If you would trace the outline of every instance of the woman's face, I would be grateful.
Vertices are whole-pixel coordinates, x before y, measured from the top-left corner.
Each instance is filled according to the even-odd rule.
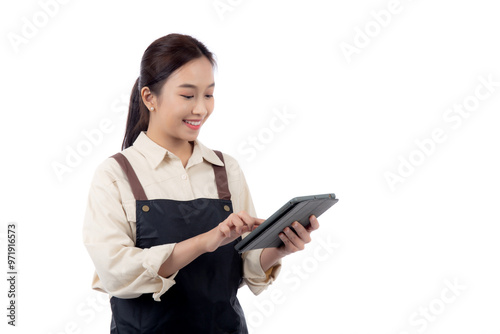
[[[147,132],[149,136],[155,137],[164,143],[173,144],[178,144],[181,142],[192,141],[196,139],[202,126],[213,111],[214,105],[213,90],[214,92],[214,78],[212,66],[206,57],[202,56],[187,63],[172,73],[166,81],[162,88],[160,96],[151,96],[150,103],[145,105],[154,107],[154,111],[150,111],[150,120]]]

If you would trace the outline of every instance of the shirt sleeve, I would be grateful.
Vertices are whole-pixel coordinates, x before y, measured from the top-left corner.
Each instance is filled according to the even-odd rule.
[[[255,295],[259,294],[275,281],[281,269],[282,262],[281,259],[273,266],[265,272],[262,268],[260,261],[260,257],[263,249],[258,249],[247,251],[242,253],[243,265],[243,281],[241,286],[246,284]],[[237,211],[244,210],[251,216],[257,217],[252,198],[244,175],[240,167],[238,165],[236,169],[239,173],[239,190],[235,208]],[[250,233],[245,233],[242,238],[244,238]],[[238,163],[234,160],[236,164]]]
[[[95,266],[92,288],[120,298],[135,298],[145,293],[153,293],[154,301],[160,301],[160,296],[176,283],[174,279],[178,272],[166,278],[162,277],[158,273],[160,267],[171,254],[175,244],[166,244],[143,249],[135,247],[135,222],[129,222],[123,206],[123,199],[116,176],[120,167],[111,157],[98,167],[94,175],[89,192],[83,227],[83,242]]]

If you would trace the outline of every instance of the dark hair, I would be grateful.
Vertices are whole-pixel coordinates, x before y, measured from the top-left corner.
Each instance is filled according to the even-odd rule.
[[[205,56],[213,66],[217,66],[212,53],[198,40],[188,35],[178,34],[169,34],[156,40],[148,46],[143,55],[140,68],[140,74],[133,87],[130,99],[129,110],[124,138],[122,145],[122,150],[130,147],[141,132],[147,130],[149,122],[149,111],[142,100],[141,92],[142,88],[147,86],[153,94],[159,96],[162,88],[168,77],[176,70],[188,62],[195,59]]]

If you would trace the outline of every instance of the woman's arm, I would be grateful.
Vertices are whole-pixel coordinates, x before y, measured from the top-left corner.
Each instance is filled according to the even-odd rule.
[[[173,274],[187,265],[201,255],[207,252],[213,252],[219,247],[227,244],[233,241],[244,233],[252,231],[265,220],[249,216],[244,210],[237,214],[231,213],[227,219],[220,223],[218,226],[207,232],[183,241],[176,244],[171,254],[161,266],[158,272],[159,276],[167,277]]]
[[[135,209],[135,200],[132,194],[122,190],[128,186],[116,176],[123,172],[114,159],[108,158],[96,170],[90,187],[82,232],[84,244],[95,266],[95,271],[92,284],[93,289],[106,292],[113,296],[121,298],[135,298],[144,293],[154,293],[154,299],[158,298],[175,283],[173,277],[167,278],[158,275],[158,269],[171,253],[176,244],[166,244],[144,249],[135,247],[133,227],[126,212],[126,206],[130,210]]]

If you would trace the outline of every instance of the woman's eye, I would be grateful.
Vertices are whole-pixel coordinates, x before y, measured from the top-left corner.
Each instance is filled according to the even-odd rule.
[[[194,97],[195,96],[191,96],[181,95],[183,97],[187,99],[190,99]]]
[[[212,96],[214,95],[205,95],[205,97],[210,98],[214,97]]]

